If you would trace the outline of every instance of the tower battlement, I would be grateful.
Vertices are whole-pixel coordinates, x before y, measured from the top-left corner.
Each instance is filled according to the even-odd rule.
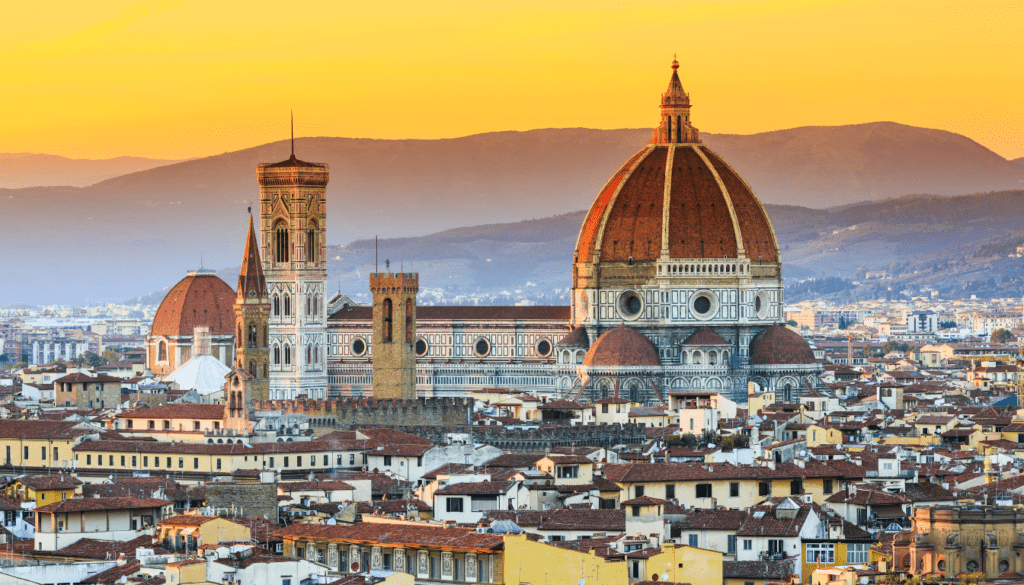
[[[377,294],[395,293],[402,294],[402,293],[409,294],[417,293],[419,288],[419,273],[371,273],[370,278],[370,289],[372,293]]]

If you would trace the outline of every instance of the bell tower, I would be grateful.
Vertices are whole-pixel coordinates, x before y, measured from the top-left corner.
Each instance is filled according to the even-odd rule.
[[[259,165],[257,171],[260,193],[261,246],[270,308],[269,323],[269,393],[271,399],[294,399],[302,395],[312,399],[326,399],[328,388],[326,349],[326,188],[330,171],[326,164],[304,162],[295,157],[293,137],[291,158],[278,163]]]
[[[373,338],[372,353],[373,397],[380,398],[416,399],[415,347],[416,337],[416,298],[418,290],[418,273],[389,273],[371,273],[370,278],[370,287],[373,298]]]
[[[234,404],[232,410],[244,408],[252,400],[267,400],[269,396],[269,317],[271,309],[252,216],[250,214],[250,221],[242,266],[240,272],[234,309],[236,321],[236,333],[235,368],[249,374],[244,378],[245,391],[243,404],[236,400],[229,400],[229,404]]]

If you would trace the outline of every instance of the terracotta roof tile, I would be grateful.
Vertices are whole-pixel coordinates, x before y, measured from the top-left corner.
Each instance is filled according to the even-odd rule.
[[[503,549],[503,534],[481,534],[472,529],[453,527],[445,528],[434,525],[393,524],[369,522],[362,522],[351,526],[308,524],[294,524],[276,532],[279,537],[286,538],[293,537],[340,542],[369,543],[386,546],[400,546],[408,548],[426,548],[460,551],[492,552]]]

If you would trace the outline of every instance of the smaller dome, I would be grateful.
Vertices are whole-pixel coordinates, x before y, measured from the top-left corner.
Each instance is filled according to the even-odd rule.
[[[755,365],[796,365],[813,364],[818,363],[806,340],[797,333],[780,324],[775,324],[766,328],[756,335],[750,344],[750,364]]]
[[[233,309],[236,293],[228,284],[211,271],[201,269],[192,272],[170,289],[158,308],[153,320],[150,335],[155,336],[191,336],[196,326],[208,326],[212,335],[230,335],[234,333],[235,319]]]
[[[637,330],[624,326],[620,326],[601,335],[589,350],[584,358],[583,366],[597,367],[662,366],[657,349],[649,339]]]
[[[556,343],[558,346],[587,348],[589,345],[589,338],[585,328],[578,326]]]
[[[706,346],[717,345],[730,345],[730,343],[719,334],[709,327],[705,326],[699,328],[685,340],[682,343],[682,345]]]

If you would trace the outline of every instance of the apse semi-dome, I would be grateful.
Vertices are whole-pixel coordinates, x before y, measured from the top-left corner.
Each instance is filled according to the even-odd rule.
[[[646,336],[632,328],[624,326],[620,326],[606,332],[598,338],[588,351],[583,362],[583,366],[596,367],[661,367],[661,361],[657,349]]]
[[[749,346],[750,365],[796,365],[815,364],[817,361],[807,341],[799,334],[780,324],[774,324],[764,329],[754,337]]]
[[[209,326],[211,335],[230,335],[234,333],[235,318],[232,307],[236,296],[235,291],[212,271],[200,269],[190,273],[170,289],[158,308],[151,327],[151,336],[192,336],[196,326]]]

